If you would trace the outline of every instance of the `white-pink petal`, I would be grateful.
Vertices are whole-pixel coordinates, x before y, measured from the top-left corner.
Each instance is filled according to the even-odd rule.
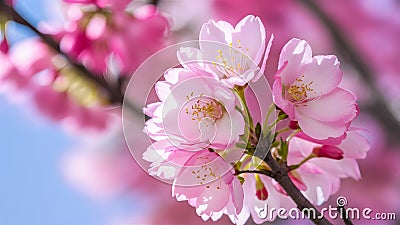
[[[301,83],[309,86],[312,90],[307,93],[307,98],[310,99],[314,98],[318,96],[324,95],[330,92],[335,89],[339,85],[342,80],[343,73],[339,66],[341,66],[336,56],[332,55],[322,55],[318,56],[313,56],[312,61],[304,65],[302,69],[302,74],[298,74],[301,76]]]
[[[280,55],[278,67],[279,71],[287,62],[285,69],[279,74],[281,78],[282,84],[287,85],[291,84],[298,78],[302,75],[301,67],[312,60],[312,51],[310,45],[306,41],[294,38],[292,39],[284,46]]]
[[[347,126],[345,122],[340,121],[330,122],[326,122],[315,120],[315,119],[305,115],[306,114],[301,114],[301,119],[298,120],[299,125],[303,132],[309,136],[313,138],[322,140],[326,139],[330,137],[339,137],[343,135],[347,130]]]
[[[354,95],[350,92],[344,89],[340,88],[336,88],[328,94],[322,96],[318,98],[303,104],[296,106],[297,110],[308,117],[310,117],[319,121],[330,122],[339,121],[339,120],[348,122],[355,118],[357,114],[356,103],[356,99]]]

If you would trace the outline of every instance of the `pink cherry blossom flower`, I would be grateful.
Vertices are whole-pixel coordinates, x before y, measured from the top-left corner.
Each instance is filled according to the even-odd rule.
[[[231,165],[230,165],[215,152],[211,152],[208,150],[202,150],[195,153],[188,159],[174,181],[172,193],[176,197],[178,201],[182,201],[187,200],[191,206],[196,207],[197,214],[205,220],[210,218],[214,221],[218,219],[224,214],[228,214],[234,219],[241,212],[243,205],[243,190],[240,182],[234,175],[234,171]]]
[[[339,62],[336,57],[332,55],[326,56],[312,56],[311,48],[306,41],[297,39],[291,39],[284,47],[281,53],[279,61],[279,69],[273,87],[273,95],[275,104],[283,110],[288,115],[291,120],[298,121],[299,126],[305,134],[316,139],[326,139],[332,137],[340,137],[346,132],[348,127],[357,114],[356,98],[352,93],[338,86],[342,79],[342,72],[339,67]]]
[[[60,44],[62,49],[89,68],[89,69],[97,74],[102,75],[108,72],[119,73],[116,75],[131,75],[140,64],[149,56],[165,45],[165,34],[169,27],[167,19],[158,12],[156,7],[152,5],[145,5],[138,8],[132,12],[124,11],[128,1],[122,0],[122,1],[68,1],[71,2],[81,2],[87,4],[96,3],[97,7],[101,8],[105,8],[111,12],[100,10],[95,7],[91,10],[78,4],[71,4],[67,9],[67,15],[65,27],[57,36],[60,36]],[[115,71],[108,71],[113,67]]]
[[[208,76],[200,76],[196,73],[183,68],[177,68],[167,71],[164,76],[165,81],[159,81],[156,85],[156,93],[162,102],[150,104],[145,111],[148,115],[154,116],[146,122],[145,132],[154,140],[158,141],[168,139],[171,143],[181,149],[190,150],[199,150],[209,147],[220,149],[224,149],[231,146],[236,143],[240,135],[244,133],[244,120],[242,116],[236,109],[236,98],[232,91],[219,83],[214,79]]]
[[[251,15],[244,17],[235,27],[224,21],[220,21],[216,22],[212,20],[202,26],[199,38],[200,49],[190,48],[183,48],[177,53],[181,63],[185,66],[186,62],[199,60],[210,64],[202,65],[202,69],[209,71],[219,80],[230,88],[235,85],[242,86],[251,81],[257,81],[263,74],[266,62],[272,42],[272,37],[266,48],[266,32],[264,26],[259,18]],[[261,71],[257,68],[261,63]]]
[[[298,163],[306,157],[313,153],[315,155],[315,149],[319,149],[320,152],[323,149],[328,149],[330,151],[340,152],[340,157],[325,157],[328,155],[317,155],[317,158],[313,158],[308,161],[295,170],[299,177],[307,188],[301,192],[314,204],[319,205],[326,201],[333,194],[338,191],[340,184],[340,179],[349,177],[357,180],[361,178],[360,171],[356,159],[362,159],[366,157],[366,154],[369,149],[369,144],[366,138],[359,133],[357,129],[351,127],[342,143],[336,146],[328,146],[315,143],[296,137],[290,140],[289,145],[288,164],[293,165]]]

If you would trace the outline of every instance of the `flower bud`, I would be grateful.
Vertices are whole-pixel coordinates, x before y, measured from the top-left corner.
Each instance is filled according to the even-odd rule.
[[[343,159],[343,151],[339,148],[335,146],[328,145],[324,145],[320,147],[316,147],[313,149],[313,153],[318,157],[322,157],[334,159],[338,160]]]
[[[294,130],[299,129],[298,121],[292,121],[292,119],[289,123],[288,127]]]
[[[256,183],[256,196],[257,196],[259,200],[266,200],[268,197],[268,192],[265,186],[261,180],[258,174],[255,175]]]
[[[1,41],[0,46],[0,51],[5,54],[7,54],[9,50],[9,45],[7,40],[5,36],[4,39]]]

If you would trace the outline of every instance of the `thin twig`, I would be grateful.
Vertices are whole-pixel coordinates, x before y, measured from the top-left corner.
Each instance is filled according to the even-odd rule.
[[[373,69],[368,64],[364,62],[362,55],[359,54],[342,31],[332,20],[329,16],[327,16],[314,0],[302,0],[303,4],[311,10],[321,21],[325,26],[335,41],[335,43],[342,53],[347,56],[349,61],[360,74],[365,81],[369,88],[375,98],[374,104],[368,107],[367,110],[375,116],[384,126],[388,131],[389,129],[388,135],[390,135],[390,141],[399,142],[397,134],[400,133],[400,122],[395,118],[390,109],[390,107],[379,89],[376,85],[376,80],[375,82]]]
[[[156,7],[160,2],[160,0],[151,0],[150,3],[151,4],[155,5]]]
[[[235,175],[241,175],[239,174],[249,173],[260,174],[265,175],[269,177],[272,177],[272,172],[267,170],[244,170],[240,171],[236,171]]]
[[[269,141],[261,139],[258,148],[263,149],[263,152],[268,152],[265,158],[263,159],[266,164],[271,168],[272,172],[272,176],[281,186],[285,191],[292,199],[296,204],[298,209],[302,211],[305,209],[309,209],[316,213],[308,217],[314,224],[323,225],[332,225],[332,223],[327,220],[319,211],[315,206],[311,204],[311,202],[307,199],[305,197],[300,191],[293,183],[287,174],[288,168],[285,168],[278,164],[278,162],[273,158],[269,149]]]

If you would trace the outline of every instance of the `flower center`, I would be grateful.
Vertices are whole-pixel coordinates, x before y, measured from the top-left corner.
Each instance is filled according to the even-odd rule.
[[[206,187],[206,188],[210,188],[215,186],[216,189],[219,190],[221,189],[221,175],[217,174],[216,173],[212,167],[212,165],[214,166],[216,165],[211,163],[214,162],[208,157],[204,157],[200,156],[196,158],[201,162],[201,167],[197,169],[192,169],[191,173],[195,176],[197,181],[200,184],[198,185],[202,185],[206,184]],[[214,181],[218,181],[213,185],[211,184],[207,184]]]
[[[186,107],[185,112],[186,110],[186,114],[191,115],[193,120],[201,121],[205,118],[211,119],[215,122],[217,120],[222,117],[223,113],[222,107],[220,103],[215,100],[215,99],[201,95],[198,97],[192,98],[191,100],[189,96],[186,97],[189,101],[189,105],[191,105],[191,107]]]
[[[216,62],[217,62],[223,65],[217,65],[217,64],[213,62],[214,66],[215,66],[222,70],[226,77],[230,77],[237,76],[241,74],[250,68],[249,65],[248,60],[249,62],[249,56],[243,52],[239,51],[238,49],[242,50],[244,49],[246,53],[247,51],[248,53],[249,49],[242,46],[240,40],[237,40],[237,45],[235,50],[234,48],[233,50],[233,43],[229,43],[229,50],[226,56],[222,50],[217,50],[218,53],[216,57]]]
[[[312,81],[307,84],[303,83],[303,81],[304,75],[300,77],[296,79],[296,80],[287,90],[288,97],[290,101],[295,102],[301,102],[307,99],[308,97],[308,93],[313,91],[315,90],[310,87],[313,83],[313,81]]]

